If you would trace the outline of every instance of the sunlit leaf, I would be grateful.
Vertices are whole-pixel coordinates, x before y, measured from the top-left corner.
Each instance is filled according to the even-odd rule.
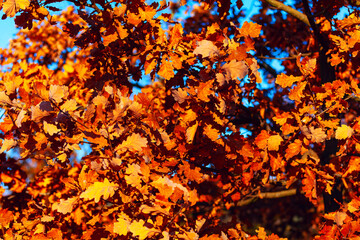
[[[116,189],[118,189],[119,185],[115,183],[110,182],[106,177],[103,182],[96,182],[92,185],[87,188],[87,190],[82,193],[81,192],[80,198],[84,198],[86,200],[90,200],[94,199],[96,203],[100,201],[100,198],[106,199],[105,200],[114,195]]]

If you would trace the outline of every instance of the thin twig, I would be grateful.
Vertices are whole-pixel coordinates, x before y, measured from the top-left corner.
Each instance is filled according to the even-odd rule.
[[[280,58],[276,57],[271,57],[261,56],[257,56],[257,58],[262,59],[280,60],[287,60],[296,59],[298,56],[281,57]],[[305,54],[301,54],[301,56],[309,56],[313,53],[303,53]]]

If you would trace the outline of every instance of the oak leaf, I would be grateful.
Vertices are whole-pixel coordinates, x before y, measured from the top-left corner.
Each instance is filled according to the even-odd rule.
[[[124,219],[123,217],[119,217],[117,222],[114,223],[114,225],[113,229],[114,233],[116,233],[120,235],[124,235],[124,236],[128,234],[130,224],[128,220]]]
[[[323,129],[321,128],[315,128],[312,126],[309,128],[311,140],[317,143],[320,143],[325,141],[327,137],[327,136]]]
[[[280,145],[283,140],[283,139],[280,135],[276,134],[278,135],[273,135],[268,138],[268,150],[273,151],[278,151]]]
[[[213,42],[208,40],[203,40],[199,42],[198,41],[198,45],[195,49],[193,53],[196,55],[196,54],[200,55],[204,58],[207,57],[211,57],[219,55],[219,50]]]
[[[5,14],[9,17],[14,17],[15,15],[19,10],[20,9],[25,9],[30,5],[30,1],[28,0],[5,0],[7,1],[3,3],[3,10]]]
[[[209,102],[210,100],[209,96],[210,96],[215,93],[214,92],[211,88],[212,88],[214,80],[209,80],[211,81],[202,82],[200,83],[198,88],[197,89],[197,97],[201,100],[205,102]]]
[[[11,105],[12,103],[11,99],[9,97],[5,92],[6,91],[0,91],[0,104],[7,104]]]
[[[248,35],[249,36],[253,38],[255,38],[259,36],[261,31],[261,25],[257,24],[258,23],[249,22],[245,21],[242,26],[240,30],[241,35],[244,36]]]
[[[96,182],[90,186],[89,186],[85,192],[81,193],[80,198],[84,198],[86,200],[90,200],[94,199],[95,203],[99,202],[102,196],[105,200],[111,197],[115,194],[115,190],[118,189],[119,185],[115,183],[109,182],[110,181],[106,178],[105,177],[104,182]]]
[[[244,61],[231,60],[229,63],[226,63],[221,67],[225,70],[226,74],[226,78],[229,79],[235,80],[239,78],[242,79],[248,74],[248,68]]]
[[[285,158],[288,159],[289,159],[299,154],[301,150],[302,144],[302,142],[298,139],[294,139],[296,140],[292,143],[290,143],[285,151]]]
[[[67,86],[51,85],[50,87],[49,94],[49,98],[53,100],[57,103],[63,102],[62,101],[62,99],[67,98],[68,94],[69,94]]]
[[[144,10],[141,8],[139,8],[140,19],[145,21],[145,20],[149,22],[155,15],[157,11],[155,10],[157,9],[155,9],[150,6],[145,6],[145,10]]]
[[[139,152],[143,150],[141,149],[147,147],[147,144],[148,142],[146,138],[137,133],[136,133],[127,137],[127,139],[121,143],[121,144],[116,147],[116,150],[121,150],[126,149],[131,151],[135,151]]]
[[[347,125],[343,125],[339,127],[338,127],[335,133],[335,138],[339,140],[350,138],[353,135],[354,131],[352,128]]]
[[[173,90],[172,93],[173,98],[174,96],[175,101],[176,101],[180,104],[184,102],[188,97],[188,94],[186,90],[182,88],[178,88],[177,90]]]
[[[282,73],[276,77],[276,83],[282,87],[283,88],[290,87],[295,83],[301,81],[303,77],[302,76],[296,77],[292,75],[288,76],[283,73]]]
[[[47,123],[45,120],[43,123],[45,133],[49,134],[51,136],[59,132],[60,130],[53,124]]]
[[[197,121],[195,124],[187,128],[186,133],[186,137],[187,143],[192,143],[196,132],[197,131],[198,123]]]
[[[159,232],[158,230],[147,228],[149,227],[144,226],[145,222],[145,221],[141,219],[142,220],[137,221],[133,221],[128,228],[129,230],[134,236],[138,236],[140,240],[142,240],[146,238],[151,236],[153,233],[158,232]]]
[[[79,197],[74,197],[63,200],[65,199],[60,199],[60,202],[55,202],[52,206],[52,210],[55,211],[55,210],[63,214],[66,214],[72,212],[74,205],[77,202],[78,198]]]
[[[174,68],[171,63],[172,62],[167,61],[163,59],[159,70],[158,75],[166,79],[167,80],[169,80],[174,77]]]
[[[301,102],[301,99],[305,96],[303,92],[306,86],[307,82],[304,81],[299,83],[292,89],[291,90],[289,94],[289,99],[294,100],[296,102]]]
[[[2,152],[7,151],[9,150],[15,146],[17,145],[17,141],[13,139],[5,139],[2,143],[1,150],[0,148],[0,153],[4,153]]]

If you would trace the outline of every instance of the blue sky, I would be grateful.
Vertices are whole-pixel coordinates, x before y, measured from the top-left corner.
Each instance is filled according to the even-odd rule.
[[[0,48],[5,48],[8,46],[10,39],[14,38],[18,30],[17,29],[14,22],[14,18],[8,18],[5,20],[0,20],[0,31],[1,29],[0,38]],[[246,15],[249,16],[253,15],[253,13],[257,11],[258,8],[256,6],[260,4],[255,0],[244,0],[244,5],[242,9],[246,11]],[[63,9],[69,4],[66,3],[60,3],[56,4],[51,4],[55,5],[60,8]],[[0,16],[4,15],[3,11],[0,11]],[[249,21],[249,17],[248,17],[244,19]]]
[[[5,20],[0,20],[0,27],[1,31],[0,38],[0,48],[6,48],[8,45],[10,39],[14,38],[15,34],[16,34],[17,30],[15,26],[14,19],[12,18],[8,18]],[[2,10],[0,15],[4,14],[3,13]]]

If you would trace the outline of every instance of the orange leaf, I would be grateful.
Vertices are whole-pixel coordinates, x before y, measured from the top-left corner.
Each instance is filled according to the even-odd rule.
[[[128,30],[122,25],[120,25],[117,27],[117,31],[120,36],[120,39],[124,39],[129,35]]]
[[[51,110],[42,106],[46,105],[44,104],[49,102],[42,102],[35,106],[31,106],[31,120],[36,121],[34,122],[39,122],[42,118],[47,116],[51,113],[46,110]],[[43,110],[44,108],[44,112]]]
[[[197,89],[197,95],[199,99],[205,102],[209,102],[210,101],[209,96],[215,93],[214,92],[212,89],[211,89],[213,85],[214,80],[209,80],[211,81],[207,81],[204,83],[205,82],[200,82],[200,84],[198,88]]]
[[[291,87],[295,82],[301,81],[303,77],[302,76],[296,77],[292,75],[288,76],[283,73],[282,73],[276,77],[276,83],[282,87],[283,88],[287,87]]]
[[[261,149],[265,149],[267,147],[268,141],[268,140],[270,136],[266,130],[262,130],[260,134],[255,138],[255,144]]]
[[[247,36],[247,35],[253,38],[259,37],[261,29],[261,25],[257,24],[258,23],[249,22],[245,21],[242,26],[240,30],[241,35],[243,36]]]
[[[155,68],[157,64],[157,60],[155,59],[150,60],[152,61],[146,61],[144,65],[145,74],[147,75]]]
[[[219,131],[216,129],[212,128],[212,126],[210,125],[206,125],[206,127],[204,129],[204,134],[208,137],[213,141],[217,140],[219,136]]]
[[[145,20],[149,22],[153,18],[157,11],[150,6],[145,6],[145,10],[144,10],[141,8],[139,8],[140,18],[141,20]]]
[[[307,82],[305,81],[303,82],[301,82],[296,86],[292,89],[291,90],[289,94],[289,99],[293,100],[297,102],[301,102],[301,99],[306,96],[303,93],[304,90],[306,86]]]
[[[192,143],[196,132],[197,131],[198,123],[197,121],[195,124],[190,127],[187,128],[186,133],[186,137],[187,143]]]
[[[289,159],[295,156],[300,153],[302,145],[302,143],[299,139],[295,139],[295,141],[293,143],[289,144],[287,149],[285,151],[285,158],[288,159]]]
[[[12,103],[11,99],[9,97],[5,92],[6,91],[0,91],[0,104],[7,104],[11,105]]]
[[[133,13],[128,11],[127,16],[127,22],[135,26],[137,26],[141,21],[142,23],[142,21],[138,15],[138,14]]]
[[[163,59],[161,64],[160,69],[158,73],[158,75],[166,79],[167,80],[169,80],[174,77],[174,69],[171,63],[170,62]]]
[[[326,133],[324,132],[322,128],[314,128],[312,125],[309,129],[311,134],[310,136],[312,141],[317,142],[315,143],[320,143],[325,141],[327,137]]]
[[[305,193],[305,196],[314,204],[318,203],[317,202],[316,185],[316,180],[314,172],[312,171],[308,168],[305,169],[304,179],[302,181],[302,185],[303,183],[302,189]]]
[[[10,223],[13,219],[14,217],[11,211],[2,208],[1,210],[0,208],[0,226],[3,228],[8,228]]]

